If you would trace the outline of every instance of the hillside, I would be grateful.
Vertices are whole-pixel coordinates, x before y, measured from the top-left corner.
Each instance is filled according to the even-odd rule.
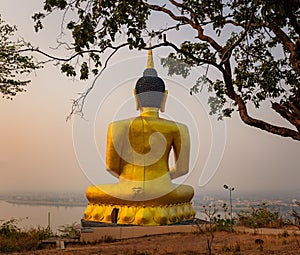
[[[55,247],[43,250],[21,253],[16,254],[32,255],[30,254],[41,255],[61,255],[65,254],[84,255],[100,254],[111,255],[180,255],[202,255],[207,254],[207,240],[209,236],[205,234],[177,234],[145,237],[125,240],[115,241],[109,239],[104,242],[96,244],[80,245],[67,245],[64,250],[55,249]],[[213,243],[213,254],[217,255],[252,255],[263,254],[300,255],[300,235],[293,230],[288,232],[284,230],[270,234],[261,234],[259,230],[255,235],[252,229],[250,233],[246,233],[245,229],[240,229],[239,232],[232,233],[224,232],[219,232],[215,233],[215,237]]]

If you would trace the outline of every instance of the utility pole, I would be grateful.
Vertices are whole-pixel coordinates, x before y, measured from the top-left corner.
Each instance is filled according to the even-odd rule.
[[[234,187],[229,187],[229,186],[225,184],[223,187],[225,187],[223,188],[229,190],[230,206],[230,223],[231,231],[233,231],[233,227],[232,214],[232,191],[234,191]]]
[[[48,214],[48,226],[47,227],[50,232],[51,230],[51,216],[49,211]]]

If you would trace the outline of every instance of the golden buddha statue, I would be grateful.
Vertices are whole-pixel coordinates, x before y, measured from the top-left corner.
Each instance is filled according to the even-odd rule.
[[[114,122],[109,125],[107,137],[106,166],[107,170],[119,179],[119,183],[90,186],[85,193],[89,202],[84,214],[84,221],[140,225],[159,225],[172,224],[193,219],[195,213],[190,202],[194,194],[192,186],[175,184],[171,180],[184,175],[188,173],[189,167],[190,141],[188,130],[185,125],[159,117],[159,110],[164,111],[167,94],[163,80],[159,78],[153,64],[152,50],[148,54],[148,63],[143,75],[137,82],[134,92],[137,104],[137,108],[140,112],[139,117]],[[175,167],[169,168],[169,157],[172,149],[174,153]]]

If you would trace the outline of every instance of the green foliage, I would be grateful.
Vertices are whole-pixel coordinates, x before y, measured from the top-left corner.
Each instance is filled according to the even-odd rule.
[[[211,51],[211,48],[209,44],[207,43],[193,43],[189,41],[186,41],[181,44],[181,49],[186,52],[188,52],[198,59],[206,59],[207,61],[211,61],[212,63],[216,62],[216,58],[215,54]],[[192,62],[188,63],[191,64],[196,64],[198,63]]]
[[[54,7],[58,7],[60,9],[64,9],[67,5],[67,1],[63,0],[46,0],[44,3],[44,9],[48,11],[49,11]]]
[[[275,210],[272,210],[267,204],[263,203],[263,204],[259,205],[256,207],[251,207],[251,212],[242,211],[238,213],[238,223],[243,226],[254,228],[273,227],[281,227],[285,224],[283,220],[280,216],[279,211]]]
[[[168,74],[169,76],[178,75],[182,75],[185,79],[190,73],[191,68],[190,66],[179,59],[178,60],[172,52],[167,58],[162,58],[161,61],[162,66],[166,68],[167,66],[168,70]]]
[[[18,221],[16,219],[12,219],[1,224],[0,227],[0,252],[17,252],[35,250],[39,248],[40,242],[42,240],[48,238],[52,235],[51,231],[47,228],[43,228],[31,229],[26,231],[20,229],[17,225]]]
[[[230,213],[228,213],[228,209],[227,204],[224,203],[222,206],[223,212],[222,214],[224,215],[222,218],[221,214],[218,214],[218,209],[216,205],[212,205],[204,206],[203,207],[202,211],[207,218],[206,221],[208,222],[199,224],[200,223],[195,222],[198,228],[198,232],[201,233],[209,233],[213,232],[220,231],[232,232],[232,228],[236,223],[236,219],[234,218],[230,219]],[[204,230],[203,228],[204,225]]]
[[[0,235],[3,236],[9,237],[13,236],[21,230],[16,226],[17,219],[16,221],[16,219],[12,219],[3,223],[2,224],[0,230]]]
[[[234,218],[231,223],[231,219],[227,218],[223,219],[219,213],[216,218],[215,216],[213,219],[213,223],[215,224],[215,231],[221,231],[232,232],[232,225],[234,225]]]
[[[224,217],[220,217],[222,216],[219,214],[218,214],[212,218],[212,223],[213,221],[215,231],[221,231],[232,232],[232,228],[235,224],[235,219],[233,218],[229,218],[230,214],[229,212],[228,214],[228,207],[226,203],[225,202],[222,206]]]
[[[205,233],[207,237],[207,246],[208,254],[212,255],[212,247],[214,239],[214,232],[219,231],[226,231],[231,232],[233,231],[232,227],[234,223],[234,219],[227,219],[227,212],[228,208],[225,202],[222,206],[224,213],[225,218],[222,218],[220,214],[217,214],[218,209],[216,205],[212,205],[204,206],[202,211],[207,218],[208,218],[203,231],[203,227],[199,224],[197,224],[199,234],[200,233]]]
[[[25,46],[23,42],[13,41],[14,34],[17,30],[15,26],[11,26],[5,23],[0,16],[0,93],[4,98],[11,99],[18,93],[21,92],[26,91],[26,86],[31,80],[22,80],[21,77],[27,74],[40,67],[33,62],[33,58],[22,54],[22,49]]]
[[[174,59],[182,61],[190,66],[198,66],[204,64],[218,64],[221,70],[223,63],[219,61],[223,56],[221,51],[226,49],[233,53],[236,65],[234,82],[244,87],[255,85],[261,88],[261,82],[269,83],[264,78],[268,77],[275,72],[275,84],[270,85],[270,89],[277,90],[278,82],[284,75],[279,73],[277,69],[285,68],[288,63],[288,56],[278,57],[285,63],[280,63],[272,58],[274,51],[282,41],[270,31],[266,29],[266,21],[274,23],[280,29],[285,29],[292,39],[297,39],[293,18],[297,19],[299,12],[299,6],[297,0],[279,1],[253,0],[249,1],[240,0],[222,1],[208,1],[184,0],[178,8],[178,13],[172,9],[172,4],[162,5],[151,5],[146,2],[135,0],[126,1],[122,0],[114,1],[82,0],[69,1],[63,0],[45,0],[44,5],[44,13],[37,13],[32,17],[36,23],[36,31],[43,28],[42,21],[48,14],[58,10],[64,10],[72,12],[71,19],[65,20],[66,28],[72,32],[75,51],[81,54],[87,49],[97,55],[112,47],[114,42],[122,36],[128,44],[129,48],[143,48],[148,37],[157,37],[160,41],[169,29],[181,34],[180,26],[185,25],[189,22],[195,23],[192,29],[198,30],[198,25],[215,33],[216,39],[213,33],[204,34],[204,38],[196,37],[202,41],[188,40],[183,41],[177,51],[169,56],[164,64],[169,70],[170,75],[176,74],[187,75],[186,68],[181,68],[181,72],[173,67]],[[163,14],[170,14],[176,25],[165,29],[151,30],[151,26],[147,21],[154,10]],[[249,77],[242,85],[240,77],[244,72],[254,73],[259,69],[261,75],[260,79],[252,81]],[[250,19],[253,13],[253,24],[244,36],[246,26]],[[270,72],[263,72],[269,70],[265,65],[269,61]],[[223,36],[218,44],[217,38]],[[193,19],[189,19],[189,15],[193,15]],[[248,71],[247,67],[254,68]],[[87,62],[82,63],[88,67]],[[81,74],[83,80],[86,76]],[[267,92],[268,87],[263,86]],[[227,36],[229,30],[231,36]],[[91,49],[99,49],[95,52]],[[85,68],[80,67],[85,72]],[[232,26],[227,29],[228,25]]]
[[[180,75],[186,78],[190,73],[191,69],[206,66],[211,67],[220,74],[216,76],[214,72],[208,72],[192,86],[191,93],[199,93],[205,85],[211,94],[208,102],[211,107],[211,114],[218,114],[219,120],[223,117],[230,117],[233,111],[238,108],[244,116],[243,121],[248,124],[283,136],[288,136],[299,140],[300,124],[300,47],[298,46],[300,31],[299,19],[300,13],[299,0],[249,0],[219,0],[215,1],[201,0],[168,1],[164,3],[134,0],[101,1],[97,0],[45,0],[44,5],[44,12],[36,13],[33,17],[37,31],[43,28],[42,20],[52,12],[64,10],[62,25],[72,33],[73,43],[69,48],[72,52],[73,56],[62,61],[62,71],[68,76],[74,77],[78,75],[82,80],[87,79],[91,75],[99,75],[99,69],[113,54],[123,47],[140,50],[146,48],[146,42],[152,41],[156,43],[153,47],[169,47],[174,50],[166,57],[162,59],[162,65],[167,68],[169,75]],[[267,100],[281,105],[272,108],[297,128],[297,132],[265,124],[249,117],[246,105],[250,103],[259,108],[261,103]],[[160,26],[149,21],[153,13],[163,18]],[[168,41],[168,35],[176,40]],[[102,56],[106,56],[106,60],[103,64]]]
[[[291,213],[291,214],[294,218],[294,222],[296,223],[294,223],[300,230],[300,215],[299,211],[298,211],[294,209],[293,209]],[[300,202],[299,201],[295,201],[295,204],[299,206],[300,206]]]
[[[285,238],[290,236],[290,235],[287,230],[286,230],[282,232],[281,235],[281,236]]]
[[[214,234],[215,231],[214,220],[213,220],[215,216],[217,211],[217,207],[214,205],[210,205],[208,206],[203,206],[203,212],[208,218],[208,224],[205,224],[205,232],[207,240],[207,250],[209,255],[213,254],[212,253],[212,249],[214,238],[215,237]]]
[[[62,64],[61,69],[62,72],[66,74],[66,76],[76,76],[76,72],[73,66],[67,63],[66,64]]]
[[[69,224],[63,225],[59,227],[58,231],[62,237],[75,238],[79,238],[80,236],[80,224],[79,224],[75,222],[71,224]]]
[[[90,74],[98,75],[98,69],[102,64],[100,58],[101,54],[110,48],[113,48],[113,44],[122,33],[126,39],[126,44],[130,49],[143,47],[146,45],[143,38],[142,33],[146,27],[147,20],[150,13],[148,9],[136,0],[124,1],[100,1],[92,0],[88,1],[84,0],[67,1],[63,0],[47,0],[44,4],[44,9],[48,14],[57,10],[62,10],[67,9],[71,12],[74,19],[66,20],[66,29],[71,31],[74,40],[72,49],[74,49],[77,55],[82,57],[84,53],[88,53],[89,61],[84,61],[79,64],[79,71],[80,79],[88,79]],[[78,65],[78,58],[75,63],[68,63],[64,62],[61,67],[61,71],[67,75],[75,77],[77,73],[74,68]],[[45,13],[39,12],[33,16],[35,23],[35,30],[38,31],[43,28],[42,20],[47,16]]]
[[[112,45],[123,32],[126,36],[126,44],[130,48],[139,48],[146,45],[142,36],[142,32],[146,27],[146,22],[150,13],[148,9],[141,5],[138,0],[124,1],[95,1],[78,0],[70,2],[63,0],[47,0],[44,4],[44,9],[48,14],[58,9],[62,10],[67,8],[74,12],[74,20],[70,20],[66,21],[66,29],[71,31],[74,42],[74,49],[77,55],[82,57],[84,52],[89,52],[89,61],[83,61],[80,65],[79,71],[80,79],[84,80],[89,78],[90,73],[97,75],[98,69],[102,64],[99,55],[108,49],[113,47]],[[77,74],[76,69],[78,58],[75,64],[67,63],[63,63],[61,67],[62,72],[69,76],[75,77]],[[43,13],[37,13],[33,16],[36,31],[43,28],[42,20],[47,15]]]
[[[283,95],[285,101],[291,93],[284,93],[286,89],[291,92],[296,88],[300,81],[295,72],[295,71],[290,68],[287,54],[282,59],[276,59],[274,55],[272,55],[272,49],[276,48],[277,44],[273,45],[272,43],[272,39],[266,39],[264,34],[262,32],[257,38],[246,42],[242,42],[234,52],[234,56],[237,61],[237,64],[234,70],[236,77],[234,83],[243,97],[245,102],[252,101],[256,107],[259,107],[261,102],[268,98],[275,99]]]

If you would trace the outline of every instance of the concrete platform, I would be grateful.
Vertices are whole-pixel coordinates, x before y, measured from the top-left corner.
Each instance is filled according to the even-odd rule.
[[[197,230],[196,226],[192,224],[188,224],[182,225],[178,224],[178,225],[151,226],[117,226],[119,225],[111,226],[99,226],[95,227],[91,226],[92,227],[82,227],[80,241],[83,242],[92,243],[102,241],[106,239],[124,239],[140,237],[147,236],[163,234],[176,233],[189,233],[193,232]]]

